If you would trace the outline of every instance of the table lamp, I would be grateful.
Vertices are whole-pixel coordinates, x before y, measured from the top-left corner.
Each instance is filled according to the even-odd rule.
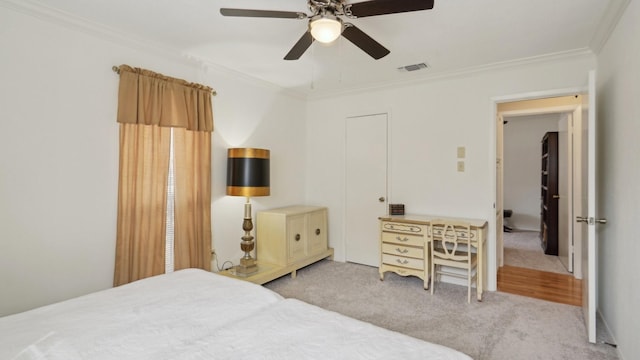
[[[228,148],[227,171],[227,183],[226,194],[233,196],[246,196],[246,201],[244,211],[243,229],[245,233],[242,237],[241,248],[245,255],[240,259],[240,264],[234,267],[236,274],[242,276],[248,276],[258,271],[256,260],[250,255],[255,246],[254,238],[251,234],[251,230],[253,229],[250,197],[255,196],[266,196],[270,195],[270,151],[265,149],[247,148]]]

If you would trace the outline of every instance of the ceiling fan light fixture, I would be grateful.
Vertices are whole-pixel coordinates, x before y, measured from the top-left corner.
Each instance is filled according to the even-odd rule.
[[[322,43],[330,43],[334,41],[341,35],[342,31],[342,21],[338,18],[334,16],[324,15],[319,15],[312,18],[309,25],[311,34],[314,39]]]

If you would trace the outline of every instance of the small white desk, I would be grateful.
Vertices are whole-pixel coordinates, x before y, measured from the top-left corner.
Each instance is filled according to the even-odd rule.
[[[462,221],[467,222],[471,225],[471,246],[476,248],[478,260],[477,279],[477,299],[481,302],[486,278],[486,242],[487,220],[445,217],[434,215],[423,215],[411,214],[409,215],[391,215],[379,217],[380,223],[381,254],[379,272],[381,280],[384,280],[384,272],[391,271],[403,276],[411,275],[421,277],[424,282],[424,288],[428,289],[430,263],[429,258],[430,226],[431,221],[438,219]],[[399,234],[403,237],[408,237],[410,245],[408,248],[398,248],[401,254],[390,256],[384,253],[384,246],[389,246],[393,241],[394,234]],[[407,267],[401,265],[406,263]]]

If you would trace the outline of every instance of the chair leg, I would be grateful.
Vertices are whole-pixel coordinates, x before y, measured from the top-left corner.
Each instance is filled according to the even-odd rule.
[[[434,292],[434,288],[435,270],[435,266],[433,263],[433,259],[431,262],[431,269],[430,278],[431,276],[430,283],[430,292],[432,296]]]
[[[468,267],[468,275],[467,279],[468,285],[468,304],[470,304],[471,294],[471,267]]]
[[[482,293],[479,287],[479,276],[477,272],[477,264],[476,266],[476,274],[475,278],[476,292],[477,301],[480,302],[482,301]]]

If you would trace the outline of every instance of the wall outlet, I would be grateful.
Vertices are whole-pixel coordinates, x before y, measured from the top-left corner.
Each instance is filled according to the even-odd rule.
[[[464,172],[465,170],[465,162],[463,161],[458,161],[457,164],[457,171],[460,172]]]

